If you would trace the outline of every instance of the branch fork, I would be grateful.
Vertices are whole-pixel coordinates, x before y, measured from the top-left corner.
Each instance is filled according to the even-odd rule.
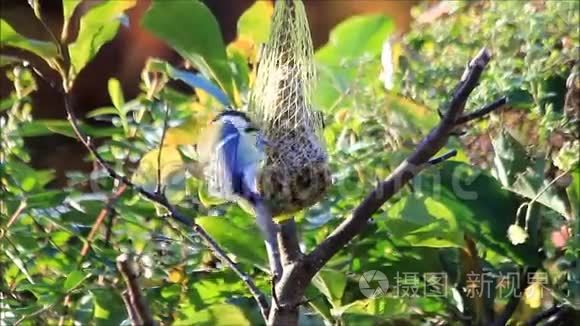
[[[333,232],[312,251],[299,259],[293,265],[285,265],[283,277],[276,286],[279,303],[279,309],[272,309],[269,316],[268,325],[296,325],[298,321],[297,307],[304,302],[303,297],[307,286],[324,265],[356,236],[360,236],[371,218],[382,206],[385,202],[391,198],[398,192],[415,176],[428,167],[446,160],[454,156],[456,152],[452,151],[439,157],[433,158],[446,144],[456,127],[483,117],[491,112],[504,106],[507,102],[506,98],[502,98],[478,110],[468,113],[464,113],[466,101],[477,85],[484,69],[491,59],[491,53],[484,47],[468,64],[461,78],[450,99],[447,111],[443,114],[440,122],[423,140],[416,148],[414,152],[394,170],[388,178],[378,184],[354,210],[351,216],[343,221]],[[295,231],[286,230],[282,233],[294,233]],[[283,235],[282,237],[291,237],[295,235]]]

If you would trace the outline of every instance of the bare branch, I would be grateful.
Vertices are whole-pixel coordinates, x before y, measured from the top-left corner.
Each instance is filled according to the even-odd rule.
[[[283,306],[279,309],[272,309],[268,322],[272,324],[297,324],[297,319],[296,305],[300,302],[307,286],[315,275],[332,257],[365,229],[369,220],[381,207],[388,200],[399,191],[415,176],[425,168],[432,166],[429,162],[435,154],[445,146],[450,135],[457,126],[457,119],[462,116],[467,99],[476,86],[485,67],[491,58],[490,52],[484,47],[468,65],[459,83],[453,93],[447,110],[443,116],[441,122],[427,135],[410,156],[395,169],[387,179],[379,183],[354,210],[351,216],[343,221],[332,233],[309,254],[285,271],[277,286],[278,298]]]
[[[126,292],[123,293],[123,298],[125,302],[128,313],[132,321],[132,325],[143,325],[147,326],[156,324],[146,300],[141,291],[138,281],[138,273],[135,271],[133,258],[127,254],[123,254],[117,257],[117,267],[122,276],[127,288]]]
[[[456,150],[452,150],[440,156],[429,160],[428,163],[431,165],[435,165],[445,161],[457,155],[457,151]]]
[[[542,321],[547,320],[562,311],[566,309],[566,306],[562,304],[557,304],[552,307],[533,316],[525,325],[528,326],[534,326],[540,324]]]
[[[462,124],[478,119],[482,118],[493,111],[503,108],[507,105],[507,97],[503,97],[485,106],[484,107],[473,112],[467,113],[463,115],[455,121],[458,124]]]
[[[468,97],[476,86],[484,68],[492,57],[487,49],[482,49],[478,54],[469,64],[453,94],[448,109],[439,125],[432,130],[418,146],[408,159],[399,165],[389,177],[378,185],[359,205],[353,212],[352,216],[342,223],[320,244],[306,257],[312,265],[313,272],[317,272],[330,258],[347,244],[354,237],[362,232],[371,216],[379,210],[382,205],[402,188],[409,181],[429,164],[425,164],[447,143],[449,135],[457,125],[457,118],[462,115]]]
[[[289,218],[291,219],[286,220],[279,224],[280,226],[280,231],[278,234],[278,241],[282,263],[283,266],[289,265],[293,263],[302,257],[302,253],[300,249],[299,242],[296,225],[294,218]]]

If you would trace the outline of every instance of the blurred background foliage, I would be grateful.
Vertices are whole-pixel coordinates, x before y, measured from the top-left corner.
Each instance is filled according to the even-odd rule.
[[[295,216],[303,249],[308,251],[321,241],[344,219],[374,185],[389,174],[436,123],[467,62],[482,46],[489,47],[494,57],[466,108],[472,111],[506,95],[509,107],[462,130],[447,145],[459,153],[450,161],[427,170],[376,214],[365,238],[350,244],[318,274],[308,292],[310,302],[301,309],[301,324],[355,324],[483,323],[500,313],[511,297],[497,290],[508,273],[515,274],[523,267],[536,268],[549,277],[532,279],[527,289],[542,289],[541,294],[522,297],[510,323],[526,321],[557,303],[566,307],[562,320],[573,321],[580,305],[579,222],[580,184],[579,153],[579,4],[575,1],[491,1],[422,2],[411,11],[414,21],[407,32],[387,14],[354,15],[335,26],[316,52],[319,82],[312,102],[325,116],[325,134],[335,183],[323,202]],[[64,0],[62,21],[67,33],[52,33],[66,42],[73,66],[63,66],[57,46],[46,36],[25,35],[2,19],[0,63],[7,77],[2,85],[0,162],[1,196],[0,318],[8,324],[120,324],[129,322],[120,295],[124,287],[115,267],[115,258],[122,252],[136,252],[147,297],[155,316],[165,324],[259,325],[261,316],[243,283],[215,259],[194,234],[162,218],[164,211],[113,180],[97,166],[87,170],[66,169],[64,181],[55,183],[55,169],[39,169],[29,155],[28,140],[55,134],[74,137],[67,120],[36,118],[47,104],[31,100],[40,83],[60,85],[62,77],[74,85],[109,40],[136,24],[166,43],[185,60],[169,60],[156,55],[146,59],[137,93],[128,95],[119,79],[111,78],[98,89],[106,89],[110,105],[88,109],[75,105],[79,112],[86,112],[82,130],[99,141],[98,152],[117,169],[148,189],[156,188],[158,167],[170,200],[205,228],[268,293],[265,253],[252,219],[237,206],[211,202],[196,177],[194,142],[202,126],[225,105],[244,106],[253,83],[259,47],[268,35],[272,4],[263,0],[252,4],[237,20],[237,32],[230,42],[223,39],[218,21],[204,2],[152,0],[140,20],[123,14],[141,1],[106,1],[98,4]],[[381,270],[393,285],[398,281],[419,294],[425,291],[424,273],[444,273],[450,285],[442,296],[402,295],[393,287],[383,296],[367,299],[360,290],[359,280],[363,272]],[[494,291],[473,299],[466,289],[472,273],[486,274]],[[168,126],[159,168],[158,152],[166,115]],[[37,1],[29,1],[31,15],[44,18]],[[57,158],[64,164],[74,156],[66,153]],[[403,273],[417,273],[418,277],[401,279]],[[91,157],[82,157],[91,166]]]

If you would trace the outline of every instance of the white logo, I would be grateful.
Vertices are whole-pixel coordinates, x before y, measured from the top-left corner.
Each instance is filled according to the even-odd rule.
[[[385,295],[389,287],[389,283],[386,276],[381,271],[372,270],[363,273],[359,280],[359,287],[362,294],[368,298],[373,298],[380,297]],[[376,284],[370,282],[378,283],[378,287]]]

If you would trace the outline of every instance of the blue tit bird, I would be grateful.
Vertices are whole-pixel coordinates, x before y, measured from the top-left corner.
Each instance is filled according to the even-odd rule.
[[[250,207],[256,217],[257,223],[264,236],[271,272],[276,279],[280,276],[282,271],[277,240],[278,227],[274,222],[270,211],[259,194],[257,187],[257,180],[265,155],[266,142],[260,131],[251,121],[245,113],[233,110],[228,110],[217,115],[200,135],[201,139],[197,147],[200,161],[204,167],[204,172],[208,185],[208,191],[210,195],[227,201],[238,202],[241,206]]]

